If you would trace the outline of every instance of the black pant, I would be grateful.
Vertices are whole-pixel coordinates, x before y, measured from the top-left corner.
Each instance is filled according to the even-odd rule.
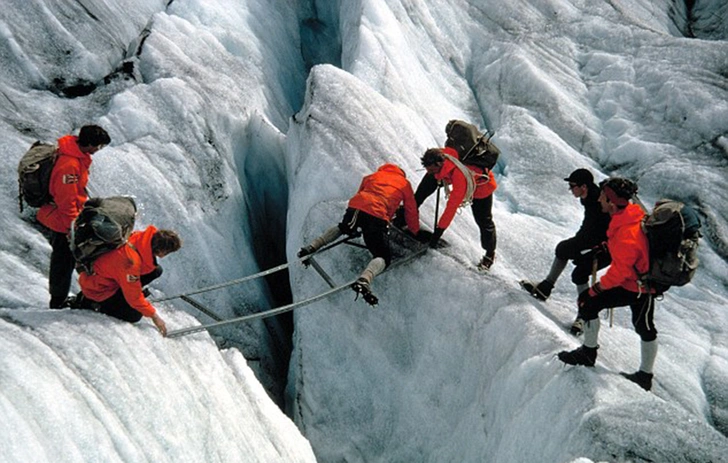
[[[418,208],[426,199],[436,191],[438,186],[438,182],[433,175],[428,173],[421,180],[414,194],[416,202]]]
[[[600,252],[595,255],[590,252],[583,255],[582,251],[591,249],[599,243],[586,242],[586,241],[577,237],[572,237],[558,243],[555,250],[556,257],[561,260],[565,261],[572,260],[575,267],[571,275],[572,282],[576,285],[580,285],[587,284],[592,271],[593,260],[596,256],[597,262],[597,270],[607,267],[611,262],[611,257],[608,252]]]
[[[588,290],[584,291],[579,297],[579,317],[586,321],[597,319],[600,311],[606,308],[629,306],[632,312],[632,323],[641,340],[647,342],[654,341],[657,337],[657,331],[653,323],[654,309],[654,297],[650,294],[632,292],[620,287],[605,290],[593,297],[588,297]]]
[[[496,227],[492,215],[493,196],[492,194],[485,198],[473,200],[471,207],[475,221],[479,228],[480,232],[480,236],[481,246],[490,258],[494,255],[497,243]],[[438,182],[433,174],[426,174],[419,183],[415,193],[415,199],[418,207],[431,195],[437,190]]]
[[[367,248],[375,258],[380,257],[384,259],[387,267],[390,264],[392,257],[388,233],[388,222],[382,219],[373,216],[365,212],[352,208],[347,208],[341,223],[337,225],[343,234],[351,235],[361,228],[364,241]]]
[[[75,265],[75,260],[71,252],[67,234],[54,231],[51,232],[50,242],[52,249],[50,260],[49,280],[50,308],[60,308],[68,297],[71,285],[71,280]]]
[[[128,304],[121,289],[119,289],[109,298],[103,301],[99,302],[90,301],[89,299],[82,296],[83,301],[80,304],[83,308],[92,309],[109,316],[122,320],[134,323],[140,321],[143,315]],[[144,275],[141,275],[140,280],[142,286],[145,286],[162,275],[163,271],[162,266],[156,266],[154,271]]]
[[[480,230],[480,236],[481,246],[489,257],[493,256],[495,252],[497,242],[496,229],[492,214],[493,196],[492,194],[485,198],[473,200],[471,207],[476,223]]]

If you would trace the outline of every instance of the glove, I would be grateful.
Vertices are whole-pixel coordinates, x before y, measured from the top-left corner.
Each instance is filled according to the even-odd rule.
[[[591,297],[595,297],[601,293],[603,291],[601,286],[599,282],[598,282],[588,289],[588,296]]]
[[[437,227],[434,231],[430,239],[429,243],[429,247],[432,248],[436,248],[439,241],[439,240],[444,232],[444,229]]]
[[[415,239],[419,242],[424,244],[429,243],[433,235],[430,231],[420,230],[415,237]]]
[[[395,214],[391,224],[400,229],[404,229],[406,226],[406,222],[405,217],[404,208],[400,206],[396,211]]]

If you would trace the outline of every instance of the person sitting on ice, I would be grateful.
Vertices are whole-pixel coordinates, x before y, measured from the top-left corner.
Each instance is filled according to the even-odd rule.
[[[549,272],[545,279],[537,283],[525,280],[521,282],[521,286],[537,299],[544,301],[548,299],[557,280],[565,268],[569,260],[573,261],[574,269],[571,275],[572,282],[576,285],[578,295],[588,288],[589,279],[596,263],[596,270],[603,269],[612,262],[608,251],[600,245],[608,239],[606,234],[611,218],[609,214],[603,211],[599,202],[600,189],[594,182],[594,177],[589,170],[582,168],[573,171],[565,180],[572,195],[579,200],[584,209],[584,216],[581,226],[574,236],[558,243],[555,249],[555,256]],[[581,334],[583,330],[583,321],[577,318],[572,325],[571,333],[575,335]]]

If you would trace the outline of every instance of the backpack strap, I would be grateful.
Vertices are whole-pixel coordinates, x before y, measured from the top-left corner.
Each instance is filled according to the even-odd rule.
[[[466,166],[459,160],[453,156],[443,152],[443,156],[450,161],[461,171],[465,178],[467,186],[466,189],[466,194],[460,206],[458,207],[464,207],[470,205],[473,200],[473,196],[477,186],[476,181],[476,176],[482,176],[482,174],[477,174]]]

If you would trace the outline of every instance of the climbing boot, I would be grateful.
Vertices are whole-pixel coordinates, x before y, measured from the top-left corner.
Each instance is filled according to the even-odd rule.
[[[558,358],[563,362],[570,365],[578,365],[592,367],[594,366],[597,355],[597,351],[598,347],[591,348],[584,345],[572,351],[563,351],[558,354]]]
[[[631,374],[624,372],[619,373],[629,380],[637,384],[645,390],[650,392],[652,384],[653,374],[641,371],[641,370]]]
[[[486,272],[490,269],[494,262],[495,258],[495,254],[494,253],[490,255],[487,255],[489,254],[484,255],[477,265],[477,270],[482,272]]]
[[[371,291],[369,282],[364,278],[358,278],[351,286],[353,290],[357,293],[357,299],[360,294],[367,303],[372,306],[376,306],[378,303],[378,299]]]
[[[297,252],[297,257],[302,258],[314,253],[317,250],[312,246],[310,244],[299,249],[298,254]]]
[[[582,334],[584,330],[584,322],[581,318],[577,318],[573,323],[571,327],[570,328],[570,333],[575,336],[578,336]]]
[[[551,293],[554,286],[550,281],[544,280],[537,284],[529,281],[524,280],[520,282],[521,286],[535,298],[541,301],[546,301],[549,297]]]

